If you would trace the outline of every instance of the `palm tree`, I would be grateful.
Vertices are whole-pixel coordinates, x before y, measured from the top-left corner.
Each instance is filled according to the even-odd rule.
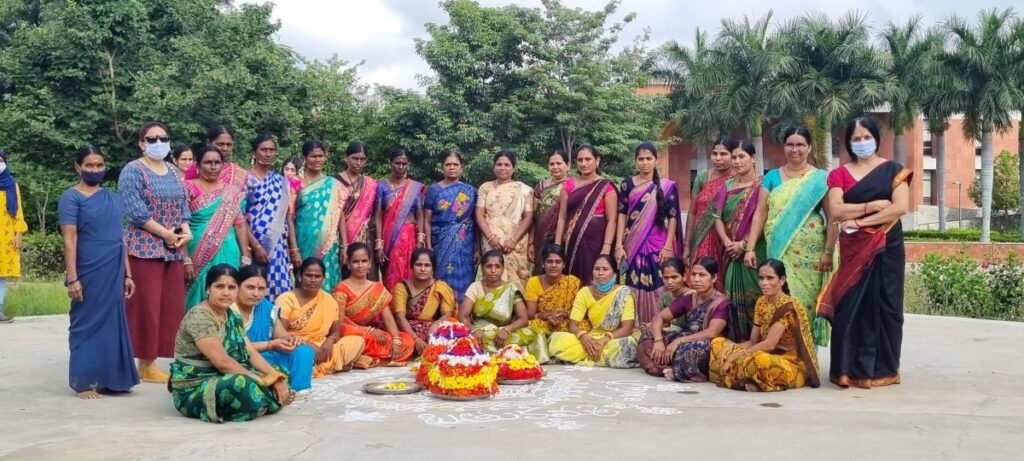
[[[964,136],[968,139],[981,138],[981,154],[982,219],[981,242],[986,243],[990,241],[994,156],[993,151],[993,131],[1006,132],[1012,127],[1011,111],[1017,108],[1022,90],[1016,86],[1013,76],[1013,67],[1018,64],[1013,61],[1011,26],[1015,16],[1011,7],[1001,11],[994,9],[979,12],[978,23],[974,28],[961,18],[954,16],[945,21],[944,26],[951,35],[950,49],[939,58],[953,71],[953,78],[959,81],[956,88],[938,99],[943,106],[955,107],[964,114]]]
[[[922,14],[917,14],[901,25],[890,22],[881,35],[884,53],[887,63],[887,72],[885,85],[890,107],[889,123],[894,135],[893,148],[894,160],[902,164],[906,164],[906,146],[904,140],[904,132],[914,126],[920,112],[923,92],[927,75],[926,68],[933,56],[935,37],[922,33]]]
[[[1013,56],[1010,60],[1015,63],[1012,73],[1016,82],[1017,89],[1024,88],[1024,19],[1019,19],[1014,22],[1012,33],[1012,44]],[[1024,92],[1019,95],[1018,106],[1018,115],[1020,119],[1018,122],[1018,160],[1020,177],[1024,179],[1024,161],[1020,160],[1024,157]],[[1020,233],[1024,237],[1024,181],[1021,181],[1020,190],[1021,200]]]

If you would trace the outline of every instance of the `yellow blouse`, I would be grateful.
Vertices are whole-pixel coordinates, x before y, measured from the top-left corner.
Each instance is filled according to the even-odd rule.
[[[20,250],[15,248],[13,242],[16,233],[25,234],[28,230],[27,224],[24,218],[23,205],[20,190],[16,185],[18,208],[16,215],[12,216],[4,209],[0,210],[0,277],[21,277],[20,256]],[[0,189],[0,203],[6,203],[6,192]]]

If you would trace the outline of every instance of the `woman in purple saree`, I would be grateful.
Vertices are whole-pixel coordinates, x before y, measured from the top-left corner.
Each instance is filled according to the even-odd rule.
[[[600,154],[594,146],[585,144],[576,149],[576,160],[579,176],[566,180],[560,198],[558,223],[556,229],[555,244],[563,246],[566,257],[566,272],[579,278],[583,285],[589,285],[592,279],[593,265],[599,255],[610,255],[614,241],[618,210],[618,194],[611,182],[600,175]]]

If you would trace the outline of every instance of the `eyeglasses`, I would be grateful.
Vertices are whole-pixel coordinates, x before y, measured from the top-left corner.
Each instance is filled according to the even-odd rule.
[[[165,143],[169,142],[170,140],[169,136],[159,136],[161,137],[154,136],[150,137],[148,136],[144,138],[147,143],[150,144],[154,144],[158,142]]]
[[[790,150],[798,150],[803,149],[808,147],[808,144],[798,143],[800,144],[786,143],[785,147]]]

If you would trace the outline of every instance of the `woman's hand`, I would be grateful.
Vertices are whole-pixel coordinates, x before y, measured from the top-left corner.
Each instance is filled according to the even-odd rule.
[[[347,263],[347,245],[345,245],[339,252],[339,260],[340,266],[338,267],[343,267],[348,264]]]
[[[668,360],[668,356],[666,354],[666,347],[663,340],[659,341],[655,341],[652,350],[652,358],[653,362],[657,365],[663,366],[667,364]]]
[[[189,262],[184,264],[185,273],[185,277],[187,284],[191,284],[196,278],[196,273],[193,263]]]
[[[130,299],[135,293],[135,285],[133,279],[129,277],[126,277],[124,283],[124,293],[126,299]]]
[[[474,266],[478,266],[480,262],[481,254],[479,250],[475,250],[473,256],[473,258]]]
[[[193,235],[190,233],[186,233],[182,234],[177,234],[177,242],[174,246],[175,249],[181,248],[188,244],[193,238]]]
[[[535,247],[533,242],[528,243],[528,250],[527,257],[528,255],[528,260],[530,263],[534,263],[535,261],[536,252]]]
[[[660,263],[663,263],[668,260],[674,257],[674,249],[666,247],[661,249],[659,260]]]
[[[725,246],[726,252],[730,259],[736,260],[742,258],[745,251],[744,246],[740,241],[733,241],[726,245]]]
[[[415,351],[417,355],[420,355],[424,351],[428,344],[427,342],[422,339],[418,338],[416,338],[414,344]]]
[[[482,330],[480,329],[474,329],[471,333],[472,336],[476,338],[479,344],[483,344],[484,338],[484,334]]]
[[[385,254],[383,249],[377,249],[376,252],[377,258],[379,262],[383,265],[387,263],[388,260],[386,254]]]
[[[589,333],[585,333],[579,338],[588,357],[595,361],[599,360],[602,349],[602,346],[598,344],[598,341],[591,337]]]
[[[271,385],[271,389],[280,404],[285,406],[292,403],[293,395],[287,383],[284,379],[280,379]]]
[[[67,288],[68,296],[73,300],[77,302],[83,302],[83,288],[81,282],[76,280],[68,285]]]
[[[269,264],[269,256],[265,249],[259,244],[254,244],[251,253],[253,262],[260,265],[265,265]]]
[[[297,269],[302,265],[302,260],[300,252],[296,249],[289,250],[289,258],[293,268]]]
[[[751,250],[747,250],[744,254],[743,259],[745,266],[751,269],[756,269],[757,262],[757,258],[755,252]]]
[[[402,342],[396,338],[396,339],[392,341],[391,350],[391,354],[390,356],[391,360],[395,360],[401,357],[402,351]]]
[[[687,246],[683,253],[682,257],[682,261],[686,267],[690,267],[690,259],[691,255],[690,251],[689,246]]]
[[[368,331],[374,338],[378,345],[383,346],[387,345],[388,341],[388,337],[385,333],[378,329],[370,327],[372,328]]]
[[[890,200],[875,200],[867,204],[867,214],[877,213],[893,204]]]
[[[319,348],[318,347],[315,353],[315,358],[314,363],[319,364],[325,362],[330,359],[333,352],[333,347],[335,343],[335,339],[328,337]]]
[[[819,268],[821,272],[831,272],[833,269],[833,255],[827,251],[823,251],[822,255],[821,255],[819,264]]]
[[[616,263],[621,265],[624,260],[626,259],[627,255],[623,247],[620,247],[614,250],[614,259]]]
[[[12,242],[14,248],[16,249],[20,249],[23,239],[22,233],[18,232],[16,232],[14,236],[14,238]]]
[[[738,349],[731,353],[727,358],[722,368],[723,373],[730,369],[735,363],[739,359],[746,356],[747,352],[742,349]]]
[[[503,253],[507,254],[511,253],[515,250],[516,246],[516,242],[510,236],[502,241]]]
[[[495,340],[495,346],[500,349],[505,345],[507,341],[510,336],[510,333],[508,329],[503,327],[504,328],[500,328],[496,335]]]

